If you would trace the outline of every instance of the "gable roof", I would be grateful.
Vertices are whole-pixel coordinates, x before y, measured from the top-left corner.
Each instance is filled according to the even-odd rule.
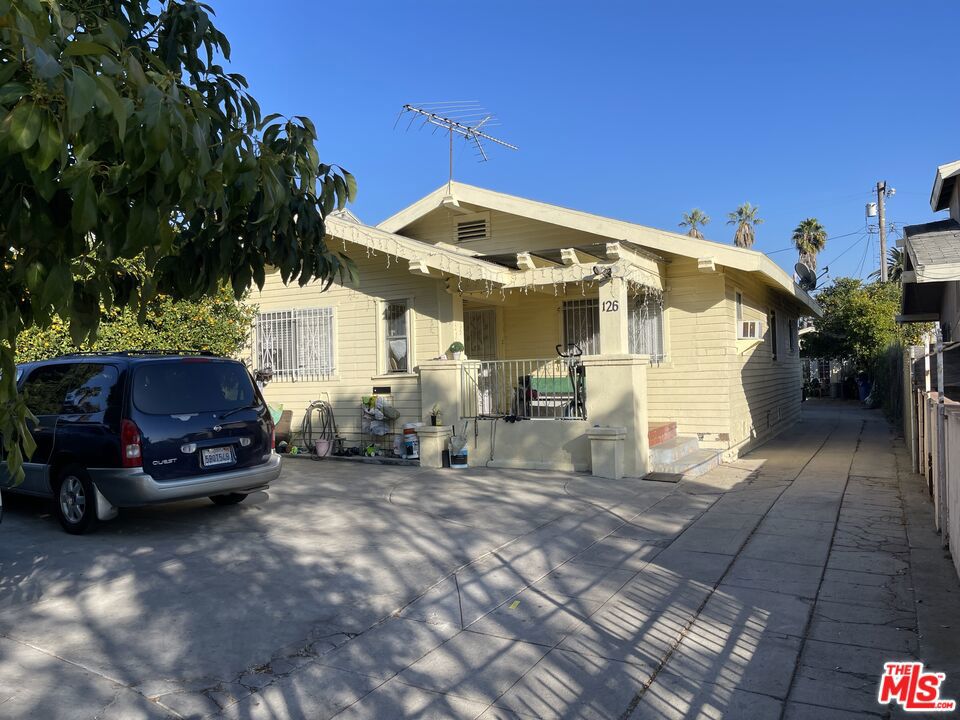
[[[934,183],[931,194],[930,205],[933,211],[939,211],[949,208],[950,199],[957,176],[960,175],[960,161],[955,161],[939,166],[936,171]]]
[[[941,282],[960,278],[960,224],[952,218],[923,224],[904,227],[904,243],[917,283],[932,282]]]
[[[712,259],[718,264],[747,272],[758,273],[767,284],[791,296],[818,316],[823,313],[816,301],[796,284],[791,276],[761,252],[694,238],[684,235],[497,192],[453,181],[443,186],[382,222],[376,227],[391,233],[398,233],[408,226],[451,200],[450,193],[457,201],[609,238],[616,241],[624,241],[655,250],[695,258]]]
[[[412,269],[422,272],[430,269],[453,274],[467,279],[504,284],[503,268],[496,264],[459,251],[454,248],[433,246],[417,240],[390,233],[331,214],[325,220],[328,237],[380,252],[387,256],[408,261]]]

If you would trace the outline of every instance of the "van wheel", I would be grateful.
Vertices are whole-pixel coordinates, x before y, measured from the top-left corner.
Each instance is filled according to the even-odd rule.
[[[220,495],[210,496],[211,501],[220,506],[225,506],[237,504],[243,501],[249,494],[243,493],[231,493]]]
[[[92,531],[97,523],[95,489],[86,471],[80,466],[67,466],[57,476],[55,499],[55,508],[58,519],[64,530],[71,534],[82,534]]]

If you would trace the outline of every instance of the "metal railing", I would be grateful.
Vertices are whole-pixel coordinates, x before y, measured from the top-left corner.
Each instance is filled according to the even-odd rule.
[[[465,418],[504,417],[514,416],[527,419],[563,419],[586,420],[584,367],[574,358],[567,359],[555,357],[548,359],[481,361],[466,361],[462,367],[461,390],[461,415]]]

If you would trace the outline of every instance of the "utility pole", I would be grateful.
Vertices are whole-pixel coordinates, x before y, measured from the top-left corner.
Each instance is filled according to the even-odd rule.
[[[881,282],[887,282],[888,276],[886,258],[886,240],[885,209],[886,181],[878,181],[876,186],[878,202],[879,236],[880,254],[880,261],[879,276]]]

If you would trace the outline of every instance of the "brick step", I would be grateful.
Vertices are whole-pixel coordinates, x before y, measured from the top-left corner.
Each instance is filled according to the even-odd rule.
[[[649,423],[648,430],[648,445],[652,448],[665,442],[674,439],[677,435],[676,422],[655,422]]]

